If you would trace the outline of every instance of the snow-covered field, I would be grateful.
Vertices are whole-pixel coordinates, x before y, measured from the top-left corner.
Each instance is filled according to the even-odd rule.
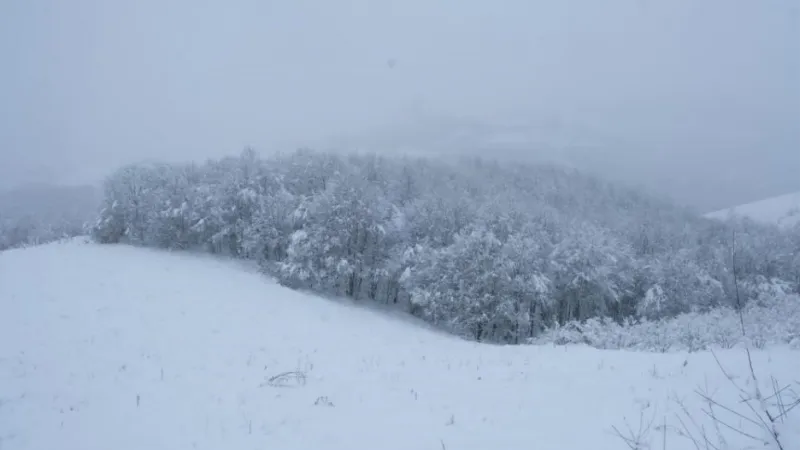
[[[774,224],[789,227],[794,225],[800,222],[800,192],[778,196],[709,213],[705,215],[710,218],[723,219],[727,218],[731,213],[743,216],[759,222]]]
[[[366,309],[287,290],[238,264],[202,256],[168,253],[121,246],[102,246],[75,241],[0,253],[0,449],[137,449],[304,449],[380,450],[553,449],[629,449],[611,428],[628,435],[627,423],[636,433],[641,422],[652,423],[648,438],[654,448],[684,449],[696,446],[679,432],[685,425],[699,437],[692,419],[719,445],[716,429],[701,409],[708,407],[694,391],[705,388],[719,402],[750,416],[734,385],[723,376],[711,353],[654,354],[547,346],[493,346],[466,342]],[[766,388],[770,374],[785,383],[800,379],[800,353],[782,347],[754,352],[754,366]],[[716,353],[736,382],[747,390],[747,363],[741,350]],[[763,437],[754,425],[715,406],[715,413],[734,428]],[[741,434],[719,426],[731,449],[755,444]],[[800,446],[788,433],[792,431],[787,423],[785,441]]]

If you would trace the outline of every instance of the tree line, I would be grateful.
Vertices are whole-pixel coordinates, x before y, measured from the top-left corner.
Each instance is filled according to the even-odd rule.
[[[346,155],[305,150],[262,157],[250,149],[237,156],[195,164],[139,164],[122,167],[105,181],[103,207],[91,234],[99,243],[124,243],[170,249],[192,249],[257,261],[262,269],[287,287],[393,305],[442,328],[478,340],[519,344],[555,325],[603,316],[616,322],[671,317],[683,313],[736,305],[730,251],[736,245],[736,274],[743,289],[779,279],[796,291],[800,282],[800,233],[741,219],[711,220],[664,200],[572,170],[545,164],[502,163],[474,158],[447,160],[356,154]]]

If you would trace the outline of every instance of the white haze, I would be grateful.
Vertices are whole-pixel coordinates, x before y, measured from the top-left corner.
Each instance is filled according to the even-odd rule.
[[[27,182],[94,182],[121,163],[143,159],[201,159],[235,153],[248,144],[264,151],[307,145],[322,147],[347,145],[387,151],[409,147],[426,152],[466,129],[473,140],[459,140],[446,151],[492,151],[494,147],[512,147],[516,156],[556,159],[630,184],[640,184],[700,209],[713,209],[800,189],[796,173],[800,163],[800,18],[795,0],[608,0],[531,1],[423,0],[274,1],[234,0],[228,2],[61,0],[3,0],[0,11],[0,188]]]

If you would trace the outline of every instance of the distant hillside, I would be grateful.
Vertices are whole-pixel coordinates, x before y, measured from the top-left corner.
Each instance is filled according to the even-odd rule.
[[[518,343],[553,325],[605,315],[619,321],[628,318],[656,318],[737,303],[731,257],[735,245],[737,279],[744,292],[768,279],[783,279],[795,290],[800,270],[800,239],[774,227],[706,219],[666,201],[568,169],[550,165],[500,163],[478,159],[440,160],[302,151],[263,159],[250,150],[239,157],[186,165],[154,164],[125,166],[110,177],[105,187],[104,211],[92,235],[101,243],[121,242],[162,248],[203,250],[258,261],[263,269],[286,286],[396,306],[448,330],[480,340]]]
[[[709,213],[706,216],[710,218],[725,219],[732,215],[746,217],[758,222],[778,225],[782,227],[790,227],[800,224],[800,192],[795,192],[733,207]]]
[[[38,244],[83,233],[86,222],[93,222],[96,217],[102,194],[93,186],[64,186],[41,184],[31,184],[0,192],[0,250],[27,245]]]

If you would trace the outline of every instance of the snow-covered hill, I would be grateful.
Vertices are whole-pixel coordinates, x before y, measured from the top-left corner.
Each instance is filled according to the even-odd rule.
[[[713,439],[716,432],[701,408],[709,408],[693,390],[706,388],[718,402],[750,415],[709,353],[655,354],[595,350],[583,347],[492,346],[463,341],[357,306],[287,290],[234,262],[120,246],[102,246],[74,241],[0,253],[0,448],[5,449],[332,449],[433,449],[623,449],[629,446],[612,431],[613,426],[626,435],[643,427],[654,448],[661,448],[665,423],[669,449],[692,449],[696,446],[679,432],[682,422],[700,437],[679,401]],[[767,373],[786,381],[795,380],[800,369],[798,354],[782,347],[754,353],[754,366],[767,384]],[[746,387],[747,365],[741,351],[719,351],[718,356],[736,382]],[[735,427],[757,435],[754,425],[715,406],[715,412]],[[732,449],[749,440],[733,431],[726,436]]]
[[[800,192],[796,192],[741,205],[709,213],[705,216],[712,218],[725,219],[731,214],[744,216],[759,222],[775,224],[787,227],[793,226],[800,222]]]

